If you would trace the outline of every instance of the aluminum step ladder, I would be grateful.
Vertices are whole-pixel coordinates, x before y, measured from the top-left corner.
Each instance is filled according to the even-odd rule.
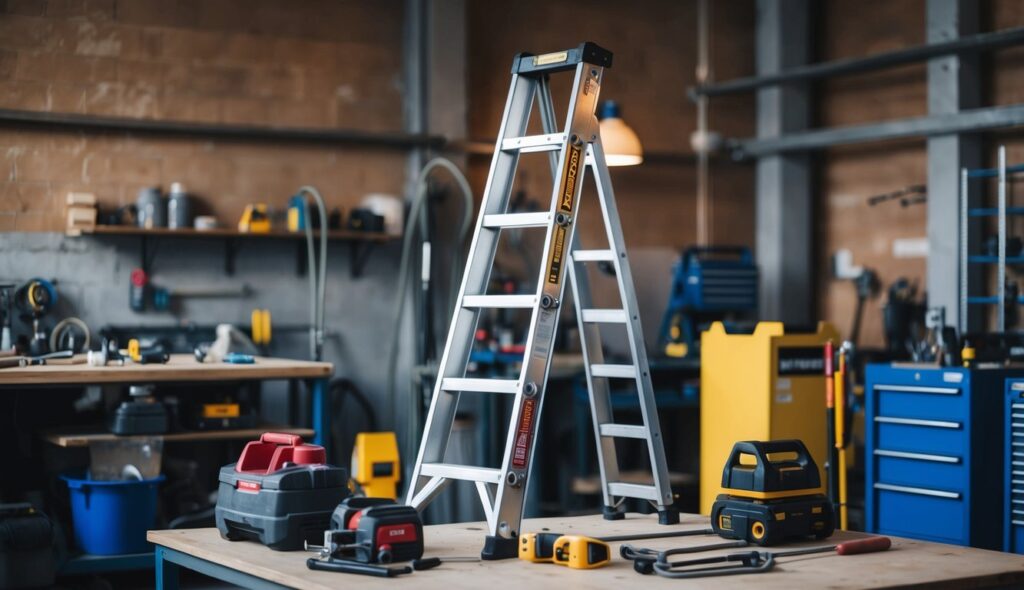
[[[487,519],[489,532],[481,555],[485,559],[514,558],[556,330],[566,280],[573,284],[601,476],[606,519],[621,519],[624,498],[645,499],[657,507],[662,524],[678,523],[667,467],[634,288],[595,113],[604,69],[611,66],[612,53],[590,42],[576,48],[542,55],[518,54],[513,62],[512,80],[477,224],[407,497],[407,503],[421,510],[454,479],[475,482]],[[501,468],[490,468],[446,463],[445,453],[461,393],[514,395],[513,409]],[[518,379],[466,378],[466,370],[481,309],[516,308],[532,311],[521,372]],[[546,228],[544,254],[535,293],[523,295],[486,294],[501,229]],[[533,213],[506,213],[520,153],[549,152],[554,182],[550,211]],[[582,250],[579,246],[575,222],[586,166],[593,170],[609,246],[606,250]],[[650,484],[621,482],[614,439],[618,438],[645,440],[653,473]],[[613,266],[622,305],[622,309],[594,309],[585,264],[604,263]],[[614,423],[609,392],[609,379],[634,380],[640,400],[642,426]],[[604,362],[600,332],[602,323],[625,326],[633,364],[609,364]],[[563,130],[557,130],[548,77],[557,72],[575,72],[568,113]],[[544,134],[524,137],[535,100],[538,104]]]

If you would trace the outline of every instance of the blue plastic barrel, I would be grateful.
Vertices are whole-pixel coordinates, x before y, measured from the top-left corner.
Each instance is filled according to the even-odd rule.
[[[60,476],[69,486],[74,534],[78,547],[88,554],[111,555],[148,552],[150,547],[146,540],[146,533],[155,523],[157,506],[158,486],[165,478],[161,475],[153,479],[137,481],[102,481],[76,478],[70,475]]]

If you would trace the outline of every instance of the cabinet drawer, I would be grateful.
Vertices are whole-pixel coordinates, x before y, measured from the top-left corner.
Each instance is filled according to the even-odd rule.
[[[951,419],[962,420],[968,415],[968,402],[961,386],[952,384],[940,385],[897,385],[873,384],[873,393],[876,397],[876,411],[878,415],[906,416],[934,420],[947,420]]]
[[[933,488],[966,493],[968,483],[967,472],[960,456],[904,452],[886,449],[875,449],[873,453],[876,466],[876,480],[893,484],[915,487]]]
[[[962,422],[955,420],[937,420],[913,418],[907,418],[885,414],[874,416],[873,423],[876,434],[874,448],[918,453],[964,457],[968,446]]]
[[[910,486],[902,486],[886,483],[875,483],[873,492],[875,496],[877,521],[875,529],[880,533],[958,544],[969,544],[969,524],[962,493],[930,488]]]

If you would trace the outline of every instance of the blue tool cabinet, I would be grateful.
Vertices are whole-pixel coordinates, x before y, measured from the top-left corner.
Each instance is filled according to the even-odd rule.
[[[1024,555],[1024,379],[1007,379],[1006,384],[1006,394],[1004,410],[1005,419],[1004,470],[1004,500],[1003,509],[1004,541],[1003,550]]]
[[[1003,471],[997,463],[1003,455],[1003,424],[1006,378],[1024,376],[1023,370],[950,368],[869,364],[865,373],[866,412],[866,529],[871,532],[998,550],[1004,545],[1002,521]]]

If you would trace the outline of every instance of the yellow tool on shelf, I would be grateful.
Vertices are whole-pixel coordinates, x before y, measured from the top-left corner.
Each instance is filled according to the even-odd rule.
[[[253,309],[251,313],[251,335],[253,343],[259,346],[266,346],[270,344],[272,335],[271,322],[271,312],[267,309]]]
[[[238,230],[242,232],[257,233],[269,233],[271,229],[271,224],[267,205],[263,203],[247,204],[238,224]]]
[[[352,456],[351,471],[353,477],[363,489],[367,497],[396,499],[400,469],[397,439],[394,432],[366,432],[357,434]]]

